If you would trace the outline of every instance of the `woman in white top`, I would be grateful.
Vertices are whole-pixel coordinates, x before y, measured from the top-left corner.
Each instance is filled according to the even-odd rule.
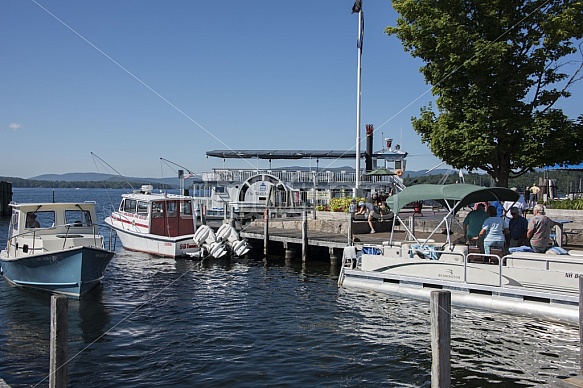
[[[505,241],[505,236],[508,232],[508,226],[505,220],[497,216],[497,210],[495,206],[488,206],[487,212],[489,216],[483,223],[479,236],[484,238],[484,254],[490,254],[491,248],[495,248],[504,249]]]

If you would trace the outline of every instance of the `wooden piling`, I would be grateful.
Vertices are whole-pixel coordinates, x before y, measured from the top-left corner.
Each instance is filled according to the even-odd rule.
[[[12,200],[12,183],[5,181],[0,181],[0,216],[9,216],[11,213],[10,209],[9,204]]]
[[[580,345],[580,369],[579,374],[583,376],[583,277],[579,277],[579,331],[580,339],[579,337]]]
[[[68,297],[61,295],[53,295],[51,298],[51,320],[50,343],[50,357],[49,388],[66,388],[67,384],[67,355],[68,333]]]
[[[451,352],[450,348],[451,344],[451,291],[436,290],[430,292],[431,318],[431,343],[432,353],[431,386],[434,388],[451,388],[451,369],[450,358]]]
[[[269,231],[269,210],[265,208],[264,213],[264,255],[267,256],[268,254]]]
[[[201,202],[200,209],[200,221],[201,225],[206,225],[206,204],[202,204]]]
[[[307,211],[303,211],[302,214],[302,260],[304,263],[307,259],[308,249],[308,227],[307,229],[308,222],[307,215]]]
[[[334,249],[333,247],[329,247],[329,251],[330,263],[332,266],[336,266],[338,262],[338,256],[334,253]]]
[[[349,212],[348,215],[349,219],[348,220],[348,240],[347,242],[349,246],[353,245],[353,218],[354,214],[353,212]]]

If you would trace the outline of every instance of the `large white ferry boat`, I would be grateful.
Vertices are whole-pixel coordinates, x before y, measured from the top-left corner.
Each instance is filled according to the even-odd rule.
[[[371,135],[368,150],[360,155],[366,160],[366,168],[357,173],[353,167],[320,167],[320,160],[334,160],[355,159],[354,151],[282,150],[216,150],[206,152],[207,156],[225,159],[253,159],[269,162],[270,168],[217,168],[202,174],[202,183],[194,183],[193,194],[197,208],[204,208],[207,217],[234,218],[244,221],[263,217],[265,209],[278,212],[280,216],[292,216],[300,214],[304,210],[312,210],[317,206],[326,206],[334,197],[353,197],[357,181],[360,193],[376,191],[390,193],[398,192],[404,188],[403,180],[406,169],[406,152],[401,151],[399,146],[392,147],[392,139],[385,139],[385,146],[378,152],[372,154],[372,133]],[[272,160],[311,161],[312,167],[294,167],[271,168]],[[374,172],[382,169],[383,173],[379,174]]]

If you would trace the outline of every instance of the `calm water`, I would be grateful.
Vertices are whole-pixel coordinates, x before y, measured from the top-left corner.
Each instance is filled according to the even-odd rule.
[[[80,301],[69,300],[69,387],[213,387],[302,386],[360,387],[369,386],[430,387],[431,350],[428,303],[393,298],[384,294],[337,288],[338,270],[316,256],[303,266],[300,260],[287,261],[277,257],[200,261],[164,259],[125,251],[119,246],[116,256],[108,268],[104,284]],[[542,321],[453,308],[452,322],[452,382],[455,387],[514,386],[550,385],[555,378],[575,375],[579,367],[578,328]],[[48,387],[50,321],[50,295],[9,286],[5,279],[0,279],[0,377],[13,387]],[[119,201],[122,190],[54,190],[55,201],[95,200],[99,204],[100,220]],[[52,201],[53,189],[14,189],[14,202]],[[3,218],[0,222],[0,248],[4,248],[8,221]]]

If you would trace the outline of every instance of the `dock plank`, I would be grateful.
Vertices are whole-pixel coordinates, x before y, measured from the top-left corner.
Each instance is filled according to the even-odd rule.
[[[346,235],[335,233],[329,233],[311,230],[308,230],[308,245],[342,249],[347,246],[348,242]],[[302,239],[301,230],[276,228],[269,228],[269,240],[272,241],[302,244]],[[354,245],[360,250],[364,244],[379,244],[390,239],[391,232],[379,232],[372,234],[354,234]],[[244,238],[260,240],[264,240],[264,231],[262,226],[248,226],[239,232],[240,236]],[[405,236],[405,232],[401,231],[395,231],[394,240],[399,241],[403,240]]]

